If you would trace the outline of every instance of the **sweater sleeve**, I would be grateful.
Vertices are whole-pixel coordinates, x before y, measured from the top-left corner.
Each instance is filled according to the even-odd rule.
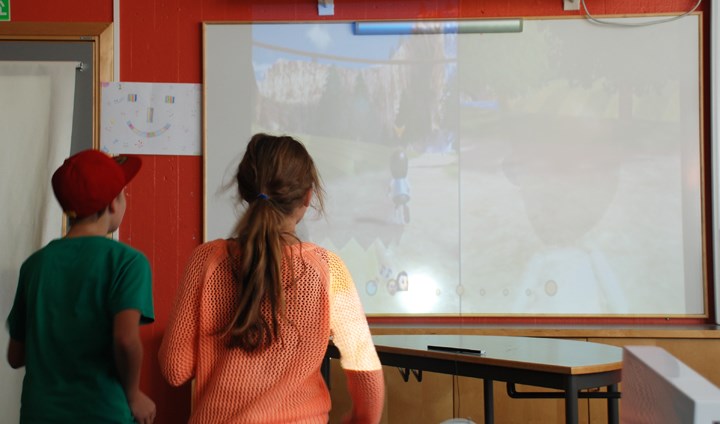
[[[331,329],[334,343],[340,351],[340,363],[346,374],[348,387],[353,403],[353,409],[344,422],[357,423],[379,423],[383,411],[384,395],[384,381],[382,369],[371,335],[364,311],[352,279],[343,261],[335,254],[328,252],[329,258],[330,281]]]
[[[178,386],[186,382],[194,377],[197,351],[196,351],[199,329],[199,324],[198,320],[202,286],[211,249],[207,243],[197,247],[193,252],[186,266],[185,272],[174,301],[169,320],[159,351],[158,356],[161,373],[171,385]]]

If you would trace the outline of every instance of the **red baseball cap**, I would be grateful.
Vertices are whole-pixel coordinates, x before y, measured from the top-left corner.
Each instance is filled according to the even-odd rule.
[[[98,150],[89,149],[80,152],[68,158],[54,173],[52,177],[52,185],[56,198],[67,215],[72,218],[82,218],[102,210],[112,202],[137,173],[141,166],[141,159],[135,156],[120,156],[112,157]]]

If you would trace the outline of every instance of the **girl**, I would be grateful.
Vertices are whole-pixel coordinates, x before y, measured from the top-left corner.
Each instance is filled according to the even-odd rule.
[[[302,144],[291,137],[256,134],[251,139],[236,174],[239,197],[248,206],[235,228],[233,239],[209,241],[197,247],[189,260],[159,352],[162,373],[171,384],[178,385],[194,378],[192,423],[328,423],[330,406],[329,392],[320,371],[330,338],[341,352],[341,365],[345,371],[353,406],[344,421],[355,423],[378,423],[383,409],[384,387],[382,369],[371,338],[366,318],[352,280],[342,260],[333,253],[313,244],[300,241],[294,230],[315,197],[319,213],[323,208],[323,194],[318,173],[312,159]]]

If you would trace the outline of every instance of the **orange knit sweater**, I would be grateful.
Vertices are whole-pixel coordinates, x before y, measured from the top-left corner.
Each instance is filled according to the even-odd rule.
[[[351,277],[342,260],[331,252],[311,243],[296,244],[287,248],[282,268],[287,315],[279,324],[279,339],[266,350],[250,354],[241,349],[226,347],[224,339],[216,334],[231,320],[238,288],[233,281],[226,240],[218,240],[200,245],[195,249],[187,266],[159,352],[161,371],[170,384],[179,385],[194,378],[193,407],[190,423],[327,423],[331,397],[320,372],[320,368],[330,337],[341,352],[341,365],[345,371],[354,407],[347,417],[347,423],[374,423],[379,422],[383,407],[384,384],[381,366],[371,338],[366,318]],[[263,313],[269,314],[269,305],[265,305]],[[293,267],[288,266],[288,260],[293,260]]]

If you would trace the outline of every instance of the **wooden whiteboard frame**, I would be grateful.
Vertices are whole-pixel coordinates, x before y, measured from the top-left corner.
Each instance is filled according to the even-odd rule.
[[[672,315],[671,318],[698,320],[707,320],[710,316],[713,303],[709,296],[708,290],[711,286],[709,280],[711,277],[709,273],[709,242],[704,235],[708,224],[707,207],[709,187],[707,182],[704,177],[700,191],[701,224],[703,234],[700,247],[702,259],[701,273],[703,279],[702,286],[697,289],[703,291],[704,313],[700,314],[680,315]],[[704,168],[712,161],[708,161],[706,149],[702,146],[706,144],[704,140],[704,126],[700,124],[700,141],[700,159]],[[701,63],[704,54],[703,41],[703,28],[701,16],[699,12],[694,14],[698,16],[698,38],[699,58]],[[231,25],[238,24],[242,25],[255,24],[261,24],[265,22],[204,22],[204,31],[208,25]],[[700,62],[698,66],[700,74],[700,88],[701,92],[700,97],[699,114],[702,122],[703,108],[703,104],[702,100],[703,92],[702,86],[704,80],[702,75],[703,69]],[[414,315],[391,314],[370,315],[374,317],[403,318],[422,318],[428,316],[422,315],[418,316]],[[640,317],[634,313],[629,315],[593,316],[591,318],[609,319],[620,318],[630,318],[635,319]],[[641,318],[658,319],[668,319],[663,315],[660,314],[656,315],[642,315]],[[204,130],[203,139],[203,149],[207,153],[207,134]],[[461,313],[460,316],[453,315],[447,318],[473,318],[475,315],[465,315]],[[530,19],[559,19],[555,17],[531,17]],[[206,112],[203,119],[204,128],[207,129],[207,114]],[[207,211],[207,201],[205,201],[203,206],[206,213]],[[292,24],[300,24],[305,22],[286,22]],[[205,180],[204,185],[207,189],[207,177],[204,176]],[[207,223],[207,213],[204,214],[206,218],[204,225]],[[429,315],[433,317],[443,318],[437,315]],[[281,24],[285,22],[271,22],[277,24]],[[203,234],[207,234],[205,226]],[[526,316],[536,318],[536,316],[530,315]],[[203,66],[208,67],[205,61]],[[586,317],[580,316],[580,320]],[[577,318],[573,316],[569,319]],[[350,21],[341,21],[344,23]],[[514,314],[513,317],[518,318]]]

